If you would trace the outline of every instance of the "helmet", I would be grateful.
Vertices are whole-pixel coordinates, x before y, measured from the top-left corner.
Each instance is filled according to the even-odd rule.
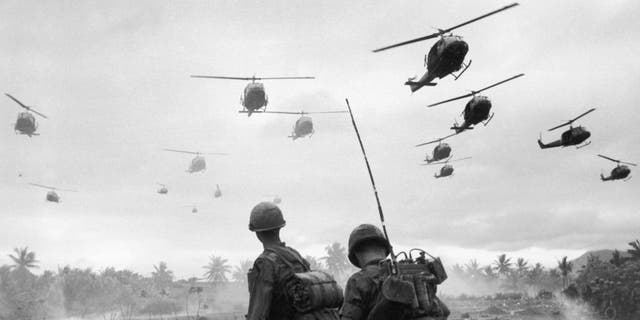
[[[274,204],[270,202],[261,202],[254,207],[251,212],[250,217],[249,226],[249,230],[256,232],[277,229],[285,226],[286,223],[283,217],[281,210]]]
[[[366,241],[374,241],[378,242],[384,246],[386,250],[386,256],[390,253],[391,249],[390,245],[383,233],[380,229],[373,225],[369,224],[361,224],[354,229],[351,233],[349,237],[348,246],[348,257],[351,263],[356,267],[360,267],[355,254],[357,247],[361,244]]]

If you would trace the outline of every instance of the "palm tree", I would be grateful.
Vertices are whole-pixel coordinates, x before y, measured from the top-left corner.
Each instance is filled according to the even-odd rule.
[[[495,267],[496,270],[499,275],[505,275],[509,273],[511,269],[512,264],[511,262],[511,258],[506,258],[506,254],[502,254],[498,256],[497,255],[497,260],[494,261]]]
[[[533,268],[529,269],[527,275],[527,283],[532,284],[538,284],[541,279],[544,272],[544,267],[540,264],[542,263],[536,263]]]
[[[621,255],[620,250],[619,252],[616,248],[612,254],[612,258],[609,261],[609,262],[617,267],[619,267],[624,263],[626,259]]]
[[[222,257],[216,256],[211,256],[210,259],[209,264],[202,267],[207,270],[203,276],[209,281],[213,283],[225,282],[229,281],[226,276],[226,273],[230,272],[231,267],[227,263],[227,259],[223,259]]]
[[[633,248],[626,251],[631,255],[630,259],[635,260],[640,260],[640,241],[638,240],[634,240],[636,241],[629,242],[629,245]]]
[[[470,278],[477,278],[481,273],[481,269],[477,261],[477,260],[474,259],[469,261],[469,263],[465,265],[466,272]]]
[[[522,276],[529,268],[528,263],[524,258],[518,258],[516,262],[516,269],[518,273],[518,275]]]
[[[174,278],[173,272],[168,269],[166,262],[161,261],[158,265],[154,265],[154,271],[150,274],[155,285],[156,284],[158,288],[163,289],[169,286],[172,282]]]
[[[28,246],[23,248],[14,248],[15,256],[11,254],[7,256],[15,263],[11,267],[19,269],[29,270],[27,269],[31,268],[40,268],[36,265],[39,261],[35,259],[35,252],[28,250]]]
[[[253,262],[250,260],[244,260],[239,263],[241,264],[237,266],[236,265],[234,270],[232,273],[232,277],[234,281],[241,283],[246,283],[247,281],[247,275],[249,271],[253,265]]]
[[[329,273],[332,273],[335,277],[341,274],[349,268],[349,263],[347,257],[346,249],[338,242],[334,242],[334,243],[326,247],[327,256],[321,258],[326,261],[326,263]]]
[[[567,261],[567,256],[564,257],[558,261],[558,269],[559,269],[562,276],[563,284],[563,289],[566,288],[567,284],[567,279],[568,275],[572,272],[573,265],[572,262]]]
[[[494,279],[496,276],[496,275],[492,266],[490,265],[486,265],[482,270],[486,278],[490,280]]]
[[[325,269],[321,262],[313,256],[307,255],[306,257],[305,255],[305,259],[310,265],[310,269],[314,271],[321,271],[325,270]]]

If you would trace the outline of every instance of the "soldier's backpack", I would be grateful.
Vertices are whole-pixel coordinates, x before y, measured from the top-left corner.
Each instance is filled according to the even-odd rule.
[[[271,252],[281,261],[288,266],[290,271],[284,277],[284,287],[282,288],[288,301],[295,310],[294,318],[300,320],[339,320],[338,308],[343,304],[343,290],[331,275],[322,271],[313,271],[309,269],[308,265],[295,250],[282,247],[273,247],[265,249]],[[292,264],[297,263],[304,266],[305,272],[294,272],[298,269]]]

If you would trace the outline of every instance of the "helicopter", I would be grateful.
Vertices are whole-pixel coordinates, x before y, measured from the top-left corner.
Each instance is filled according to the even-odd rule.
[[[253,113],[263,113],[286,114],[291,114],[300,115],[300,118],[297,119],[294,125],[292,133],[288,137],[294,140],[307,136],[311,137],[314,132],[313,122],[311,117],[305,116],[308,114],[325,114],[342,113],[346,113],[349,111],[344,111],[331,111],[309,112],[299,111],[301,112],[275,111],[258,111]],[[241,113],[248,113],[249,111],[242,110],[244,111],[238,111]]]
[[[459,36],[449,33],[458,28],[518,5],[518,3],[513,3],[502,8],[488,13],[476,18],[447,29],[438,29],[438,32],[429,35],[373,50],[373,52],[379,52],[393,48],[409,44],[439,37],[441,38],[431,47],[428,53],[424,58],[424,64],[427,68],[427,72],[417,81],[415,81],[416,77],[409,78],[405,83],[414,92],[425,86],[435,86],[434,79],[444,77],[451,74],[457,80],[468,68],[471,64],[471,60],[465,64],[464,59],[468,51],[468,44]],[[464,65],[464,69],[457,75],[453,73],[460,70]]]
[[[617,165],[611,172],[610,177],[605,177],[602,173],[600,176],[602,181],[618,180],[625,179],[622,181],[627,181],[632,178],[629,175],[631,171],[627,165],[637,166],[637,164],[614,159],[600,154],[597,155],[600,157],[617,163]]]
[[[446,143],[442,143],[442,141],[457,134],[458,133],[453,133],[453,134],[427,142],[416,145],[416,147],[427,145],[433,143],[438,142],[438,144],[433,150],[431,159],[427,154],[424,161],[428,163],[435,162],[433,161],[438,161],[452,157],[451,152],[451,147]]]
[[[29,112],[32,112],[48,120],[48,117],[29,106],[25,105],[14,97],[7,93],[5,95],[28,111],[19,113],[18,117],[15,124],[14,129],[17,133],[27,135],[30,137],[40,135],[36,131],[38,126],[34,116]]]
[[[590,144],[590,141],[582,145],[581,144],[591,136],[590,132],[584,127],[580,126],[574,128],[572,125],[573,122],[597,109],[592,108],[575,118],[571,120],[569,120],[565,123],[552,128],[547,131],[552,131],[561,127],[568,125],[570,126],[570,129],[562,133],[561,138],[562,139],[546,144],[541,141],[541,136],[538,140],[538,143],[541,149],[551,148],[556,147],[565,147],[575,145],[577,149],[584,147]]]
[[[273,200],[271,202],[277,205],[278,203],[279,205],[282,201],[281,197],[277,195],[264,195],[267,197],[273,197]]]
[[[315,77],[255,77],[255,75],[251,77],[239,77],[217,76],[191,75],[192,78],[222,79],[231,80],[239,80],[252,81],[245,88],[240,98],[240,102],[244,109],[242,110],[247,113],[249,117],[255,112],[260,110],[265,111],[268,103],[268,98],[265,91],[264,85],[256,80],[279,80],[302,79],[315,79]]]
[[[166,185],[160,183],[156,183],[161,186],[160,189],[158,189],[157,193],[162,194],[167,194],[168,192],[168,187],[167,189]]]
[[[64,189],[59,189],[55,187],[48,186],[34,183],[28,183],[31,185],[47,189],[49,189],[49,190],[46,195],[46,200],[50,202],[54,202],[58,203],[60,202],[60,198],[58,194],[54,191],[58,190],[72,192],[78,192],[74,190]]]
[[[485,126],[490,122],[494,115],[493,113],[489,114],[492,106],[491,101],[488,97],[479,95],[477,97],[476,94],[514,79],[524,76],[524,74],[519,74],[504,80],[496,83],[476,91],[471,91],[471,93],[428,105],[427,107],[431,107],[472,96],[472,99],[468,101],[462,113],[464,120],[462,125],[455,124],[450,128],[458,133],[459,133],[465,130],[472,129],[474,125],[482,122]]]
[[[192,208],[191,211],[193,213],[198,213],[198,209],[196,205],[194,204],[195,205],[190,205],[184,206],[182,207],[187,207]]]
[[[434,178],[440,178],[450,176],[454,175],[453,174],[454,169],[452,165],[448,164],[450,162],[462,161],[463,160],[471,159],[471,157],[467,157],[459,159],[451,160],[450,159],[450,158],[444,161],[435,163],[425,163],[421,165],[440,164],[444,164],[444,165],[440,170],[440,174],[436,173],[434,174]]]
[[[218,184],[216,184],[216,189],[214,193],[214,198],[218,198],[222,196],[222,193],[220,189]]]
[[[198,172],[206,170],[206,159],[201,155],[205,154],[210,155],[227,155],[227,153],[207,153],[188,151],[179,150],[171,149],[162,149],[165,151],[176,152],[181,153],[194,154],[196,155],[192,160],[190,165],[186,172],[191,173]]]

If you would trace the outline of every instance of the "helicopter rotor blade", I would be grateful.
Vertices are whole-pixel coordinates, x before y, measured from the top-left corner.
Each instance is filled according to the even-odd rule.
[[[491,85],[474,92],[476,94],[486,90],[494,87],[512,80],[520,77],[524,76],[524,72],[520,74],[516,75],[504,80]]]
[[[471,93],[467,94],[443,101],[428,105],[427,107],[431,107],[449,102],[473,96],[479,93],[499,85],[520,77],[524,76],[524,72],[520,74],[516,75],[509,78],[493,84],[476,91],[471,91]]]
[[[327,111],[309,112],[303,112],[301,113],[308,114],[331,114],[344,113],[348,113],[348,111],[344,110],[340,110],[342,111]]]
[[[471,93],[460,96],[446,100],[431,104],[426,107],[432,107],[450,102],[465,98],[473,96],[476,93],[472,92]]]
[[[595,108],[591,108],[591,109],[585,112],[572,120],[569,121],[572,122],[573,122],[586,115],[596,110]]]
[[[45,115],[37,111],[31,107],[24,104],[18,100],[18,99],[7,93],[5,93],[5,95],[18,104],[25,109],[34,113],[46,119],[48,119],[49,118]]]
[[[192,78],[201,78],[216,79],[239,80],[251,81],[256,80],[279,80],[300,79],[315,79],[315,77],[306,76],[302,77],[240,77],[218,76],[196,75],[191,75]]]
[[[197,154],[195,155],[202,154],[198,152],[188,151],[172,149],[166,149],[166,148],[162,150],[172,152],[184,153],[191,154]]]
[[[385,47],[373,50],[373,52],[378,52],[405,45],[425,40],[432,39],[466,25],[482,19],[497,13],[519,5],[518,3],[513,3],[509,5],[494,11],[488,13],[468,21],[462,23],[448,29],[440,30],[436,33],[422,37],[410,40],[392,45]]]
[[[463,158],[457,159],[445,161],[445,163],[448,162],[454,162],[466,160],[473,158],[471,157],[467,157]]]
[[[578,119],[596,110],[597,109],[593,108],[585,112],[577,117],[562,124],[552,128],[547,131],[552,131],[561,127],[572,124],[574,122]]]
[[[637,164],[623,161],[619,162],[621,163],[633,166],[637,166]]]
[[[454,133],[447,136],[443,137],[427,142],[416,145],[416,147],[427,145],[432,143],[439,142],[453,136],[457,135],[459,133]]]
[[[53,187],[44,185],[33,183],[28,183],[31,185],[47,189],[55,190],[57,188]]]
[[[618,162],[619,164],[620,160],[617,160],[600,154],[596,155],[598,156],[605,159],[615,162]]]

